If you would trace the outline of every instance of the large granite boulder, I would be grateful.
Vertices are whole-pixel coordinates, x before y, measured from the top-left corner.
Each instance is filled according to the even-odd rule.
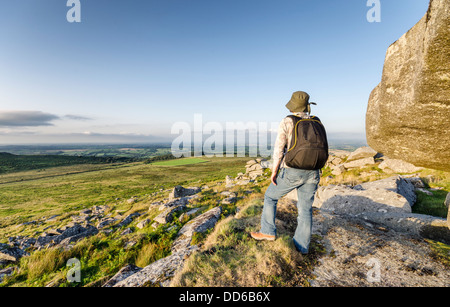
[[[370,95],[366,118],[367,141],[371,148],[394,159],[401,159],[417,166],[450,171],[450,161],[449,157],[450,147],[449,119],[450,115],[450,0],[431,0],[428,12],[416,25],[388,48],[386,55],[381,82]]]

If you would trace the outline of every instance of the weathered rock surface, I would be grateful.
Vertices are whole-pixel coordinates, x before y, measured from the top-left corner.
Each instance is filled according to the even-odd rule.
[[[344,168],[348,169],[355,168],[359,168],[364,167],[370,165],[374,165],[375,163],[375,161],[373,157],[367,157],[369,158],[364,158],[351,161],[352,162],[347,162],[343,164]]]
[[[160,224],[165,224],[171,222],[173,219],[173,214],[176,212],[186,209],[186,205],[185,204],[181,204],[176,206],[170,207],[166,209],[152,220]]]
[[[346,162],[349,162],[357,160],[369,158],[373,158],[377,153],[376,151],[369,147],[365,146],[357,149],[349,154]]]
[[[176,252],[187,248],[191,245],[192,237],[195,233],[202,233],[211,228],[215,225],[220,217],[222,211],[222,207],[216,207],[201,215],[184,225],[178,233],[178,237],[172,245],[172,252]]]
[[[9,261],[14,262],[18,261],[20,258],[27,254],[26,252],[21,249],[17,247],[12,247],[7,244],[0,243],[0,260],[5,260]]]
[[[385,158],[383,162],[379,164],[379,168],[386,172],[390,170],[391,171],[397,173],[412,173],[417,172],[423,169],[424,168],[414,166],[413,164],[397,159],[393,159]]]
[[[369,213],[379,216],[378,222],[373,219],[365,219],[363,215],[355,217],[344,215],[333,214],[320,210],[314,217],[313,232],[323,237],[323,242],[328,254],[320,259],[314,270],[315,279],[310,281],[313,287],[419,287],[427,286],[432,287],[450,287],[450,270],[430,255],[432,253],[429,245],[414,234],[410,233],[410,227],[394,229],[385,226],[383,215],[378,213]],[[416,223],[412,214],[408,219],[411,227]],[[400,219],[392,221],[391,225],[395,225]]]
[[[87,225],[84,227],[78,224],[65,228],[59,235],[47,235],[39,237],[36,241],[34,247],[38,248],[49,247],[60,244],[61,245],[67,245],[71,243],[74,243],[84,238],[94,235],[98,233],[98,229],[91,225]]]
[[[319,208],[340,214],[358,214],[364,212],[400,212],[409,213],[416,200],[416,196],[414,192],[414,186],[408,181],[399,176],[395,176],[390,178],[362,184],[352,187],[341,185],[320,186],[317,190],[313,206]],[[296,189],[294,190],[285,197],[296,201],[298,197]]]
[[[414,192],[415,186],[411,182],[413,178],[404,178],[401,176],[395,176],[388,178],[371,182],[363,183],[358,185],[353,188],[356,190],[374,190],[378,191],[383,189],[397,193],[404,197],[408,202],[411,207],[415,204],[417,198]]]
[[[166,285],[178,270],[182,268],[185,260],[192,252],[198,249],[197,245],[188,248],[152,263],[144,268],[113,285],[113,287],[132,287],[157,286]]]
[[[118,228],[123,227],[128,225],[133,222],[134,218],[135,218],[141,215],[140,213],[136,212],[131,214],[130,214],[125,217],[121,222],[116,225]]]
[[[181,186],[175,186],[172,191],[169,195],[169,201],[171,201],[177,198],[179,198],[194,195],[200,192],[201,192],[201,188],[197,187],[191,187],[185,188]]]
[[[131,264],[129,264],[124,267],[102,286],[103,287],[111,287],[120,282],[124,280],[130,276],[142,270],[142,268],[136,266]]]
[[[442,218],[419,214],[395,212],[389,214],[377,212],[365,212],[357,216],[365,221],[374,223],[385,226],[389,229],[399,232],[407,234],[412,237],[419,238],[426,238],[442,242],[446,244],[450,244],[450,231],[446,226],[446,221]]]
[[[17,267],[7,267],[9,268],[1,269],[0,270],[0,283],[2,283],[4,278],[7,276],[11,276],[17,269]]]
[[[122,287],[135,287],[150,286],[154,285],[159,286],[165,286],[169,285],[171,279],[179,269],[183,267],[184,262],[190,254],[198,249],[197,245],[192,246],[191,244],[194,233],[202,233],[213,227],[217,222],[222,211],[221,207],[216,207],[197,217],[183,226],[178,233],[178,238],[172,243],[172,254],[153,263],[140,270],[136,268],[136,272],[130,275],[120,274],[119,273],[106,283],[107,286]],[[126,272],[126,268],[122,269]]]
[[[366,118],[366,127],[368,144],[377,151],[392,158],[404,160],[417,166],[450,171],[450,134],[448,129],[450,114],[450,0],[431,0],[428,12],[416,25],[388,48],[386,55],[381,82],[370,95]]]

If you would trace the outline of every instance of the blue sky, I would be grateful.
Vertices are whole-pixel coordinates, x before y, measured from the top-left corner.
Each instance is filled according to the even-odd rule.
[[[150,141],[168,139],[173,123],[183,121],[191,123],[195,114],[202,114],[203,122],[278,122],[289,113],[285,107],[293,91],[302,90],[308,92],[317,104],[312,113],[321,118],[331,135],[363,137],[365,133],[365,113],[370,92],[380,81],[386,49],[424,16],[428,6],[427,0],[381,0],[381,23],[368,23],[366,16],[369,9],[366,0],[279,0],[156,0],[81,0],[81,23],[69,23],[66,18],[67,8],[65,0],[1,0],[0,12],[0,144],[105,141]]]

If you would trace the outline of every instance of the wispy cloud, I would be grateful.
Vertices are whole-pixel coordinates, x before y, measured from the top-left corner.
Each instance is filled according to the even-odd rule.
[[[39,111],[0,111],[0,127],[26,127],[49,126],[53,126],[52,120],[53,121],[61,118],[56,115]]]
[[[88,121],[93,119],[88,117],[78,115],[68,114],[63,117],[65,119],[80,121]]]

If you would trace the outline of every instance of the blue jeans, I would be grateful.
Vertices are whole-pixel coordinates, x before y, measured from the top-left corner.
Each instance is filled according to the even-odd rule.
[[[260,232],[264,234],[276,236],[276,229],[275,220],[278,200],[285,196],[294,189],[297,189],[298,197],[297,210],[298,208],[297,226],[293,240],[295,246],[297,250],[304,254],[308,253],[311,235],[312,225],[312,205],[314,201],[314,197],[320,180],[320,174],[319,170],[305,170],[289,168],[282,168],[278,174],[276,187],[272,182],[265,193],[264,206],[261,219],[261,228]]]

